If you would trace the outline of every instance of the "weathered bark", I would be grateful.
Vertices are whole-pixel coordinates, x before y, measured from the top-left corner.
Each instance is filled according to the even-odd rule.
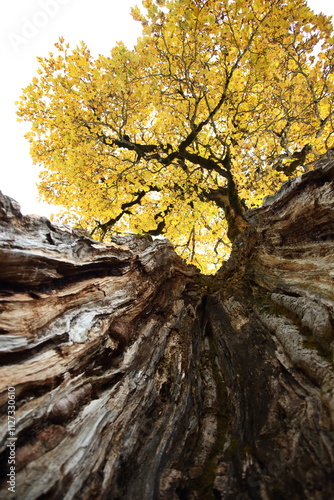
[[[248,229],[236,240],[231,257],[215,277],[203,277],[179,258],[167,242],[135,237],[121,237],[108,244],[99,244],[75,232],[55,227],[46,219],[20,216],[18,205],[7,197],[1,197],[1,292],[0,379],[1,417],[0,442],[2,480],[0,498],[129,499],[330,499],[334,490],[333,444],[334,410],[333,338],[334,280],[334,162],[327,161],[313,171],[288,183],[261,208],[247,213]],[[16,388],[15,493],[8,492],[8,385]]]

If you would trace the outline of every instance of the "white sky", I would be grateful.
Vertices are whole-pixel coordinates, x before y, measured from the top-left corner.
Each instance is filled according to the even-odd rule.
[[[0,155],[1,159],[0,176],[0,190],[18,201],[24,214],[31,213],[48,216],[57,209],[45,203],[38,203],[36,183],[38,179],[38,167],[33,165],[30,158],[28,142],[23,136],[30,124],[18,123],[16,119],[14,102],[20,97],[22,88],[28,85],[35,74],[38,66],[36,60],[36,56],[47,56],[49,52],[54,50],[53,45],[61,35],[73,47],[82,39],[94,55],[102,54],[107,55],[116,41],[122,40],[129,46],[133,45],[141,32],[140,24],[132,20],[130,13],[130,6],[141,5],[141,0],[78,0],[2,0],[0,6],[0,31],[1,39],[0,52],[3,76],[0,81],[1,118],[0,123]],[[322,12],[329,15],[334,15],[334,0],[308,0],[309,5],[316,12]]]

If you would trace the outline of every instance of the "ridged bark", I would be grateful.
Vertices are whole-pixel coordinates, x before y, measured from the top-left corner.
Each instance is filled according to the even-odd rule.
[[[330,499],[334,490],[334,375],[333,371],[334,261],[334,162],[328,159],[318,163],[317,169],[287,183],[259,209],[247,212],[248,229],[236,239],[231,257],[214,277],[201,276],[195,268],[186,265],[174,252],[170,243],[135,236],[116,238],[112,243],[100,244],[69,229],[56,227],[44,218],[21,216],[17,203],[2,195],[0,205],[1,220],[0,419],[1,498],[34,499],[201,499]],[[8,387],[15,387],[15,493],[8,491]]]

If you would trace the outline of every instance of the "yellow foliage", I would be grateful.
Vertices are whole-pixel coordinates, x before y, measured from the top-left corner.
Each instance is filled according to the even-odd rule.
[[[57,53],[39,59],[40,67],[32,81],[24,90],[18,106],[18,118],[31,122],[31,131],[27,134],[34,162],[43,166],[39,192],[49,202],[63,205],[66,220],[95,230],[95,235],[102,237],[117,231],[160,232],[173,242],[178,252],[206,272],[213,272],[228,253],[227,223],[234,223],[224,199],[227,190],[232,204],[232,187],[237,190],[241,200],[238,206],[256,207],[289,177],[312,167],[312,161],[333,146],[333,120],[334,58],[332,25],[326,16],[314,14],[303,0],[169,0],[144,0],[145,10],[132,9],[132,15],[143,24],[143,34],[133,51],[120,42],[106,55],[94,59],[83,42],[72,51],[61,37],[56,45]]]

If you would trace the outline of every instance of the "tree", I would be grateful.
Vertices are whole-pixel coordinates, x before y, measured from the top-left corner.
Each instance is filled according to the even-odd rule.
[[[41,177],[40,192],[46,200],[65,206],[67,220],[89,229],[100,238],[123,230],[167,236],[180,254],[206,271],[216,269],[226,255],[229,245],[247,226],[244,211],[261,205],[263,197],[274,192],[287,178],[312,168],[313,162],[333,146],[333,34],[330,19],[322,14],[315,15],[302,0],[170,0],[144,0],[145,10],[133,9],[133,16],[143,24],[143,34],[133,51],[120,44],[113,48],[109,57],[101,55],[94,60],[84,43],[71,52],[62,37],[56,45],[58,52],[40,60],[38,74],[25,89],[19,104],[19,118],[33,122],[28,135],[34,161],[44,167]]]
[[[331,499],[334,488],[334,386],[333,359],[334,289],[333,285],[334,173],[333,155],[329,154],[310,172],[289,182],[262,207],[244,214],[249,227],[236,239],[231,256],[215,276],[204,276],[177,256],[169,242],[137,236],[113,237],[111,243],[99,243],[73,230],[58,227],[44,218],[20,215],[18,204],[0,193],[1,314],[0,319],[0,499],[161,500],[195,499],[204,500],[310,500]]]

